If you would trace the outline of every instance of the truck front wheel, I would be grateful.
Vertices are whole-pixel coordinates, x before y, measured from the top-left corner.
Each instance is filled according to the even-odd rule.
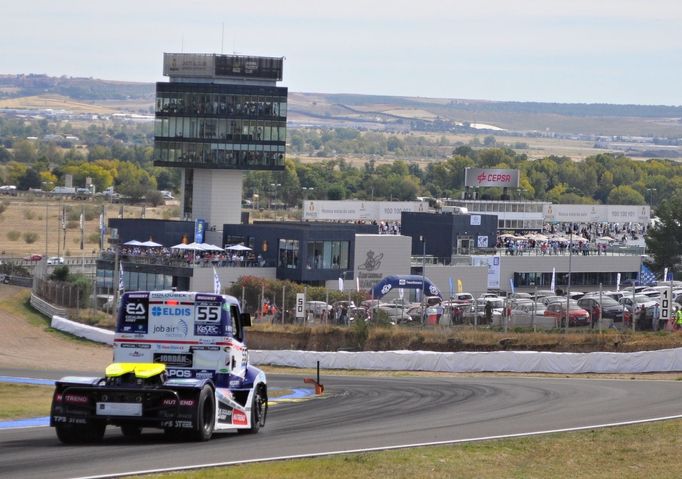
[[[239,429],[238,432],[244,434],[254,434],[258,432],[260,428],[264,426],[267,413],[267,395],[263,387],[258,387],[253,397],[251,407],[251,427],[248,429]]]
[[[211,438],[214,430],[215,420],[215,399],[213,389],[207,385],[202,388],[198,398],[196,415],[197,419],[194,431],[192,433],[192,439],[196,441],[206,441]]]

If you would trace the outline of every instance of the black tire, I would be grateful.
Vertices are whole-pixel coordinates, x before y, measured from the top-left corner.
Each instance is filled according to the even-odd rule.
[[[259,432],[260,428],[264,426],[268,408],[267,403],[267,396],[263,387],[258,387],[252,399],[251,406],[251,427],[247,429],[239,429],[238,432],[242,434],[255,434]]]
[[[215,399],[213,389],[206,384],[201,391],[197,403],[197,409],[196,413],[197,417],[195,428],[192,432],[191,436],[194,441],[206,441],[211,438],[214,430],[215,422]]]
[[[104,423],[94,423],[87,425],[59,424],[55,426],[57,436],[60,441],[65,444],[76,444],[97,443],[102,441],[106,426]]]
[[[122,424],[120,427],[123,436],[127,438],[139,438],[141,435],[142,427],[134,424]]]

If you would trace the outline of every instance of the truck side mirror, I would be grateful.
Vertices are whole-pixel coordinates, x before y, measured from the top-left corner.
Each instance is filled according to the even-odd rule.
[[[242,327],[250,327],[251,325],[251,317],[249,313],[241,313],[240,316],[240,320]]]

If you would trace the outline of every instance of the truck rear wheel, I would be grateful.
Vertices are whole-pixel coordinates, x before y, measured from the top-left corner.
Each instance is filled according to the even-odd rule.
[[[123,424],[119,427],[121,427],[121,431],[124,437],[129,438],[138,438],[141,434],[142,429],[140,426],[133,424]]]
[[[60,441],[65,444],[73,444],[96,443],[102,441],[106,426],[104,423],[94,423],[86,425],[62,424],[57,424],[55,427],[57,436]]]
[[[211,438],[214,430],[215,420],[215,399],[213,391],[211,387],[207,385],[202,388],[202,389],[199,395],[196,414],[197,418],[195,429],[192,433],[192,439],[196,441],[206,441]]]

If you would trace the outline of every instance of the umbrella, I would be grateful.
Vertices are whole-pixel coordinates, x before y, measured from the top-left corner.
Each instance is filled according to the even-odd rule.
[[[143,243],[137,240],[131,240],[129,241],[124,243],[124,245],[129,246],[141,246]]]
[[[253,249],[241,244],[238,244],[236,245],[229,246],[225,248],[226,250],[237,251],[250,251]]]
[[[605,241],[607,242],[616,241],[615,239],[609,236],[605,236],[597,238],[597,241]]]
[[[155,242],[151,240],[150,240],[148,241],[147,241],[140,243],[140,246],[149,247],[160,247],[164,245]]]

